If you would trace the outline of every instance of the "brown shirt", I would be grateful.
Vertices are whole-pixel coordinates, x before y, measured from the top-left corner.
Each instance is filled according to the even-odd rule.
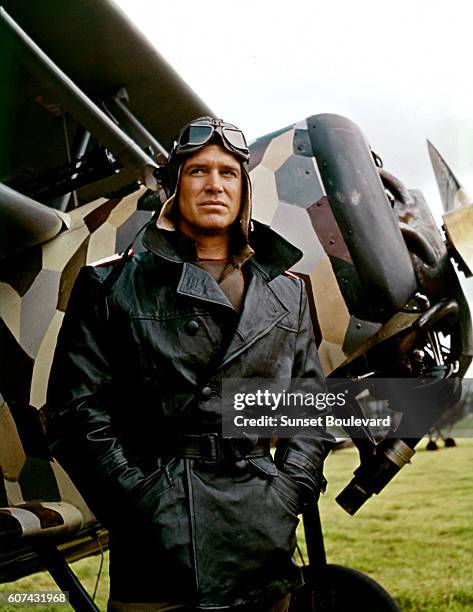
[[[240,313],[245,289],[245,282],[240,264],[232,263],[228,260],[213,260],[199,259],[196,264],[210,274],[219,285],[237,312]]]

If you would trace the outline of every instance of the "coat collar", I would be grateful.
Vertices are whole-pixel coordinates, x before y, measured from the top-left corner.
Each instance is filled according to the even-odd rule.
[[[154,216],[146,229],[142,240],[143,246],[163,260],[178,264],[197,261],[197,246],[194,240],[177,231],[168,231],[156,228],[156,219]]]
[[[302,258],[302,252],[269,227],[256,221],[252,221],[253,229],[249,237],[249,243],[256,255],[250,260],[250,264],[258,269],[264,278],[269,281],[290,268]],[[153,220],[146,229],[143,238],[143,244],[145,248],[153,253],[163,260],[177,264],[197,261],[197,251],[195,241],[179,232],[169,232],[157,228]]]
[[[254,221],[254,229],[250,236],[250,243],[256,254],[245,264],[250,267],[249,282],[237,326],[225,351],[217,367],[222,367],[234,359],[262,337],[271,331],[288,313],[294,304],[284,304],[284,299],[270,281],[295,264],[302,256],[301,251],[292,245],[266,225]],[[177,288],[178,293],[194,299],[221,305],[234,311],[232,304],[212,277],[193,262],[197,259],[196,243],[180,233],[158,229],[153,222],[146,230],[143,240],[144,246],[164,262],[180,265],[181,272]],[[173,245],[178,240],[177,250]]]
[[[250,276],[249,284],[246,293],[242,311],[238,320],[237,326],[231,338],[230,342],[217,366],[221,368],[248,348],[255,342],[268,333],[288,314],[293,304],[284,302],[283,298],[278,293],[258,272],[253,272]],[[210,275],[194,264],[185,262],[182,274],[177,287],[177,292],[195,299],[222,305],[233,309],[232,304]],[[256,266],[252,260],[249,266]]]

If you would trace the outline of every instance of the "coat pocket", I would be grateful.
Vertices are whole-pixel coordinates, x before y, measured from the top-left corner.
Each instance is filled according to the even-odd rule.
[[[166,467],[161,466],[157,469],[146,476],[135,486],[134,491],[135,495],[139,498],[139,502],[142,507],[149,508],[153,508],[155,505],[156,499],[173,486],[173,483]]]
[[[193,505],[192,520],[195,543],[195,554],[197,578],[202,599],[201,604],[226,606],[260,597],[262,589],[276,589],[279,596],[282,588],[296,588],[300,583],[300,571],[292,559],[296,543],[296,529],[298,522],[296,498],[287,499],[274,486],[274,482],[280,480],[280,476],[263,475],[249,464],[246,479],[236,482],[230,474],[215,474],[213,479],[194,468],[191,474]],[[285,492],[292,485],[280,487]]]
[[[301,513],[301,491],[298,484],[289,476],[277,468],[270,456],[263,457],[249,460],[250,468],[257,473],[261,477],[268,480],[271,484],[271,488],[275,490],[280,500],[288,511],[292,514],[296,516]]]

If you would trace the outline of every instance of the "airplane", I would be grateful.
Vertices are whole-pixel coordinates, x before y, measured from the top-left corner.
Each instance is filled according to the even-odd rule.
[[[73,3],[45,0],[39,5],[23,0],[1,0],[0,31],[5,44],[1,80],[2,108],[0,178],[0,205],[2,240],[0,247],[0,305],[3,360],[0,413],[0,582],[11,581],[46,567],[63,590],[69,591],[75,609],[96,609],[67,563],[107,548],[107,536],[60,465],[50,457],[43,431],[47,380],[57,335],[74,280],[82,265],[100,263],[124,250],[164,197],[155,176],[179,127],[196,116],[215,116],[113,3],[106,1],[77,0]],[[451,258],[471,276],[472,204],[464,200],[460,208],[447,207],[444,240],[420,191],[408,189],[383,167],[380,156],[370,148],[361,130],[349,118],[320,113],[258,138],[250,145],[255,219],[268,224],[301,249],[305,255],[293,270],[306,284],[320,357],[327,377],[354,381],[356,389],[346,414],[363,415],[357,396],[372,379],[432,377],[436,380],[461,380],[473,358],[470,312]],[[360,467],[336,500],[352,515],[373,495],[379,493],[412,456],[417,441],[391,431],[378,441],[367,430],[346,429],[360,452]],[[355,582],[363,600],[375,602],[371,609],[397,609],[387,593],[352,569],[326,563],[323,549],[312,550],[311,567],[329,567],[338,603],[344,598],[342,585]],[[308,549],[322,532],[315,516],[304,517]],[[428,414],[418,439],[433,428],[440,414]],[[386,392],[395,408],[406,415],[409,411]],[[448,395],[458,399],[456,389]]]

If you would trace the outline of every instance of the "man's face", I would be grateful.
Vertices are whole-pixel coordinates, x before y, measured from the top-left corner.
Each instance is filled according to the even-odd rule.
[[[221,146],[212,144],[205,147],[185,159],[181,169],[178,192],[179,228],[182,232],[196,238],[203,234],[222,234],[227,232],[238,216],[241,204],[242,188],[242,171],[239,161]]]

